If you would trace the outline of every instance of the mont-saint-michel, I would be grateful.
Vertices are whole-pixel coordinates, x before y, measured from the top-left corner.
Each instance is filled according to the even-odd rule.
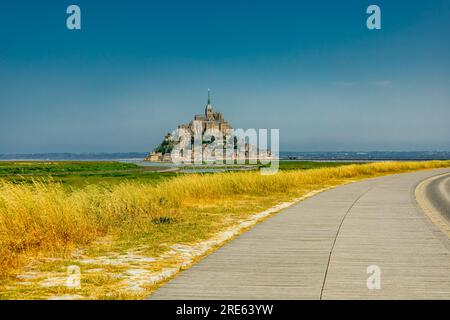
[[[143,160],[153,162],[176,162],[181,158],[188,161],[197,159],[201,161],[240,160],[254,161],[259,160],[270,160],[274,159],[272,151],[267,149],[267,143],[265,142],[262,148],[259,144],[255,129],[244,130],[240,129],[233,130],[232,125],[226,120],[221,112],[215,111],[212,105],[210,92],[208,89],[208,96],[206,105],[203,114],[194,115],[193,120],[186,124],[179,124],[175,131],[167,133],[162,142]]]

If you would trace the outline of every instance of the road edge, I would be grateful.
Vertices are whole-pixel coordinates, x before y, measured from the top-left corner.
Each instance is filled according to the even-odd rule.
[[[427,187],[429,183],[445,175],[449,175],[449,172],[445,172],[425,179],[419,182],[414,188],[413,194],[416,202],[419,208],[433,225],[438,229],[443,236],[448,240],[450,239],[450,225],[445,218],[441,214],[431,203],[427,198],[425,193]]]

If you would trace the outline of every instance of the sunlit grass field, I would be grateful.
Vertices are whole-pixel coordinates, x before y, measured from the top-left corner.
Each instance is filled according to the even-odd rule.
[[[81,170],[74,170],[74,180],[59,180],[53,175],[27,177],[24,181],[4,175],[0,180],[0,298],[43,298],[64,293],[68,290],[61,286],[45,287],[36,282],[24,287],[18,284],[16,276],[31,266],[38,272],[61,270],[68,264],[79,264],[72,255],[75,250],[82,248],[87,256],[95,258],[113,253],[129,252],[138,248],[141,256],[160,257],[174,244],[190,245],[208,239],[218,232],[230,227],[249,216],[282,202],[291,200],[313,191],[365,178],[388,174],[450,166],[450,161],[430,161],[426,162],[391,162],[364,164],[340,164],[296,162],[282,163],[280,172],[274,175],[265,176],[256,171],[195,174],[131,173],[142,175],[154,174],[152,178],[107,177],[115,172],[102,172],[108,176],[82,182]],[[100,270],[86,273],[82,288],[75,292],[83,298],[142,298],[155,287],[143,287],[143,291],[129,292],[119,277],[108,277],[107,269],[113,274],[127,273],[131,266],[104,265],[93,262],[79,266],[85,269]],[[175,258],[145,264],[153,273],[170,266]],[[115,168],[110,171],[136,168]]]
[[[37,161],[0,161],[0,175],[15,174],[27,174],[60,173],[91,171],[105,171],[112,170],[110,171],[133,169],[140,169],[138,165],[130,163],[112,162],[97,162],[81,161],[77,162],[53,161],[47,161],[43,162]]]
[[[179,175],[173,172],[154,172],[165,168],[159,167],[142,167],[131,163],[109,162],[95,162],[81,161],[77,162],[71,161],[49,161],[45,162],[35,161],[21,161],[15,162],[11,161],[5,162],[0,160],[0,180],[16,183],[24,183],[33,184],[35,180],[45,181],[49,183],[59,183],[67,189],[71,190],[80,188],[95,184],[109,186],[113,184],[118,184],[127,181],[133,181],[145,183],[156,183],[162,180]]]

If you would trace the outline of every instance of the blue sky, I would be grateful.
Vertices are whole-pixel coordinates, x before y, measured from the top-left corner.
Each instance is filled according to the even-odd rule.
[[[0,153],[59,152],[95,152],[146,151],[158,144],[164,134],[203,110],[208,87],[212,92],[213,104],[235,128],[279,128],[282,151],[450,150],[450,5],[449,1],[366,1],[358,0],[336,1],[218,1],[91,1],[26,1],[18,0],[2,4],[0,12]],[[69,31],[66,27],[66,7],[78,3],[82,12],[82,31]],[[382,30],[371,31],[366,28],[366,7],[371,4],[380,5],[382,12]]]

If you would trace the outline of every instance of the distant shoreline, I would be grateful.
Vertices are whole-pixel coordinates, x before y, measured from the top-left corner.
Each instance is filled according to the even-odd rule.
[[[360,152],[286,152],[280,152],[280,160],[311,161],[359,161],[363,162],[384,161],[416,161],[445,160],[450,159],[450,151],[382,151]],[[148,154],[148,152],[130,152],[128,153],[46,153],[24,154],[0,154],[0,161],[93,161],[116,161],[135,162],[142,161]]]

